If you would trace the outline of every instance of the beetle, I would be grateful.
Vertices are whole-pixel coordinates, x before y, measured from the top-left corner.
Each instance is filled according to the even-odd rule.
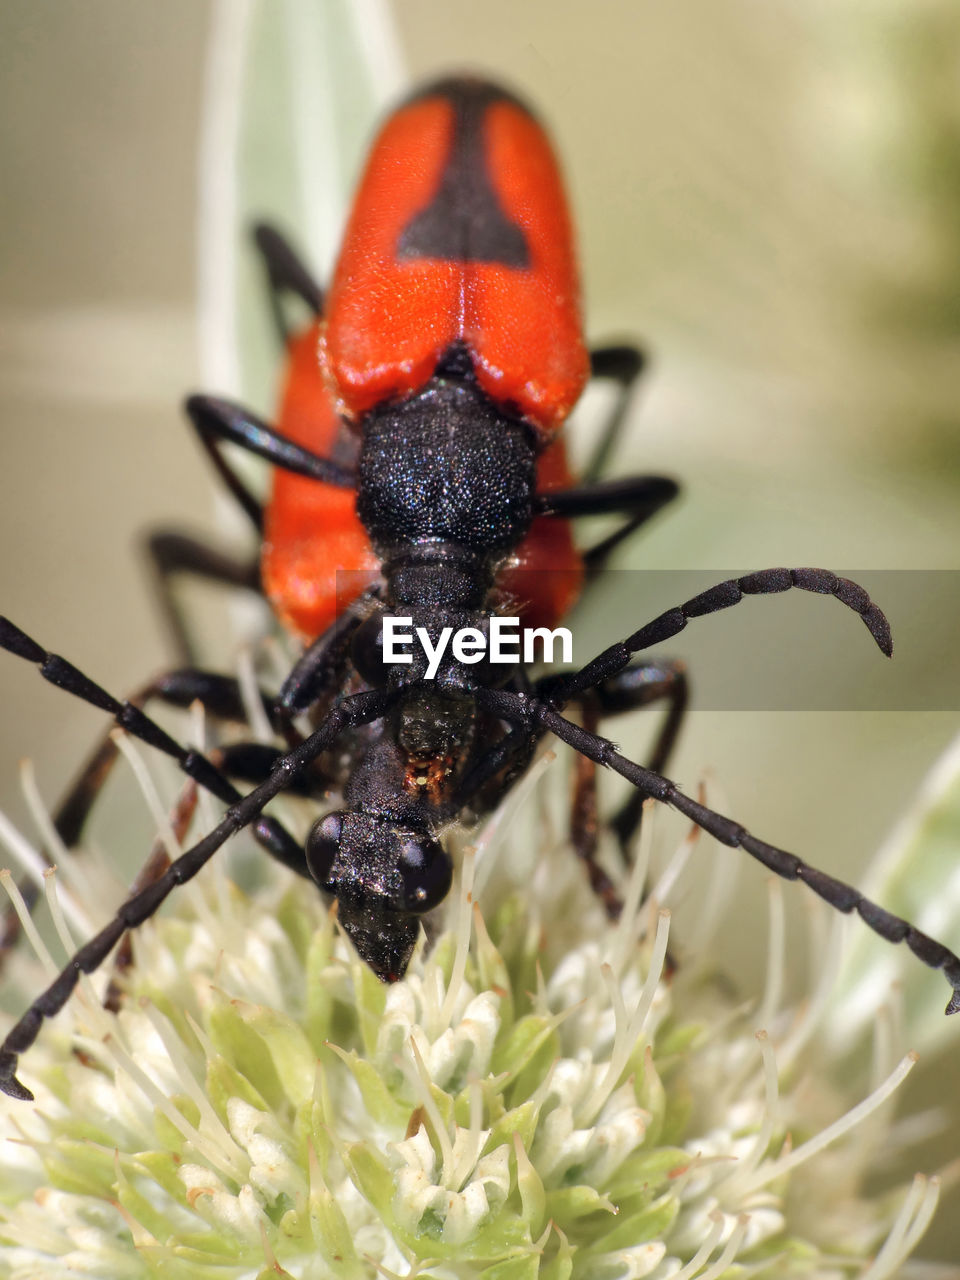
[[[318,334],[320,367],[337,416],[327,457],[224,400],[194,396],[187,411],[215,455],[221,441],[236,441],[291,475],[351,493],[356,519],[373,554],[376,582],[327,607],[334,620],[305,648],[273,707],[289,738],[252,789],[243,795],[210,759],[177,743],[133,701],[121,701],[8,621],[0,619],[0,646],[38,665],[46,678],[104,709],[127,731],[171,756],[185,773],[228,805],[222,820],[147,886],[130,897],[26,1013],[0,1047],[0,1087],[17,1098],[31,1096],[15,1075],[18,1058],[67,999],[81,973],[98,968],[125,931],[149,917],[176,885],[190,879],[233,834],[247,826],[271,853],[338,901],[339,920],[362,958],[384,982],[404,974],[424,915],[442,901],[451,887],[452,861],[442,842],[444,830],[464,815],[488,809],[525,767],[537,742],[550,732],[588,761],[622,775],[641,796],[667,803],[725,844],[741,847],[779,876],[802,880],[841,912],[856,911],[873,930],[943,972],[954,989],[947,1013],[960,1010],[960,959],[939,943],[835,879],[687,796],[659,771],[628,760],[590,725],[593,714],[657,667],[631,660],[699,618],[758,596],[797,588],[834,597],[859,615],[883,654],[893,653],[888,620],[860,586],[825,570],[773,568],[730,579],[667,611],[577,670],[535,678],[520,664],[469,663],[446,649],[430,679],[423,653],[391,657],[383,640],[390,620],[409,619],[436,651],[445,628],[487,635],[504,606],[505,576],[541,521],[622,509],[636,525],[651,505],[650,478],[552,488],[538,484],[538,472],[591,371],[579,316],[579,289],[569,219],[556,160],[541,124],[513,94],[483,80],[442,80],[417,92],[389,117],[374,145],[357,194]],[[264,808],[282,791],[304,784],[332,753],[346,759],[341,808],[318,818],[302,848]],[[300,737],[292,719],[308,712],[312,730]],[[587,859],[591,877],[602,892],[599,869]],[[583,724],[562,714],[572,703]]]
[[[306,645],[315,640],[358,595],[379,564],[356,512],[353,492],[287,471],[278,462],[266,503],[253,492],[221,446],[225,436],[246,443],[233,426],[239,418],[245,432],[271,430],[248,412],[198,395],[189,401],[190,421],[221,478],[251,522],[261,547],[254,562],[183,530],[166,528],[151,533],[145,547],[154,579],[155,595],[175,650],[187,664],[150,679],[128,697],[137,707],[156,699],[184,709],[199,701],[214,720],[245,723],[249,712],[237,680],[196,666],[188,621],[177,599],[176,579],[185,575],[264,595],[285,628]],[[316,357],[323,308],[321,288],[287,239],[270,224],[258,224],[253,237],[265,271],[270,304],[286,358],[278,407],[278,437],[354,464],[358,441],[335,410]],[[597,489],[597,509],[625,507],[625,520],[591,548],[575,548],[567,519],[536,517],[529,534],[498,574],[498,588],[531,627],[548,627],[568,612],[584,584],[597,575],[615,547],[677,495],[678,485],[668,477],[643,475]],[[649,760],[652,767],[662,768],[677,737],[687,702],[687,683],[682,663],[648,662],[603,698],[604,715],[667,700],[669,707]],[[618,389],[583,477],[597,476],[616,441],[633,388],[646,359],[634,346],[605,346],[590,351],[591,378],[612,380]],[[88,758],[51,817],[62,846],[78,845],[93,807],[119,754],[109,730]],[[588,862],[611,915],[620,909],[612,887],[592,860],[597,842],[596,796],[592,770],[580,768],[572,807],[571,835],[577,852]],[[232,742],[217,749],[217,763],[234,779],[261,781],[279,753],[260,742]],[[537,492],[560,489],[572,483],[564,436],[559,434],[537,460]],[[0,925],[0,964],[20,935],[20,918],[9,904]],[[624,847],[639,821],[640,807],[628,801],[613,821]],[[319,795],[342,780],[314,767],[311,780],[296,787],[306,795]],[[26,879],[18,888],[29,906],[37,900],[36,882]],[[290,692],[278,700],[261,692],[265,712],[277,714]],[[311,316],[306,324],[289,315],[291,301]],[[159,857],[150,859],[156,875],[166,869]]]

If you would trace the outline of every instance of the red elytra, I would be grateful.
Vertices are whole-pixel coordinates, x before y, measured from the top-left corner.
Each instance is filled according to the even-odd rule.
[[[579,310],[579,282],[564,189],[553,151],[543,129],[519,102],[491,87],[469,98],[435,87],[398,110],[387,122],[375,142],[355,200],[329,294],[323,353],[328,378],[344,415],[357,420],[376,404],[417,391],[431,378],[442,355],[457,341],[469,348],[479,384],[493,401],[525,418],[545,437],[560,426],[582,391],[590,371]],[[524,246],[508,241],[519,227]],[[419,221],[419,242],[409,234]],[[518,265],[504,265],[512,255]]]
[[[430,88],[392,114],[376,140],[355,200],[327,301],[325,321],[293,339],[277,427],[285,436],[342,463],[355,460],[358,440],[345,419],[362,431],[363,415],[376,405],[414,393],[428,382],[445,352],[458,342],[470,352],[479,385],[494,402],[529,422],[544,445],[537,467],[537,492],[568,487],[572,482],[563,439],[555,435],[590,374],[579,311],[579,283],[564,189],[552,148],[542,128],[522,105],[501,91],[478,85],[475,93],[451,96],[448,85]],[[262,562],[264,588],[281,621],[308,642],[316,638],[377,576],[379,561],[355,512],[355,493],[277,470],[266,514]],[[584,568],[567,521],[540,516],[496,580],[503,606],[520,614],[525,626],[555,626],[577,601]]]

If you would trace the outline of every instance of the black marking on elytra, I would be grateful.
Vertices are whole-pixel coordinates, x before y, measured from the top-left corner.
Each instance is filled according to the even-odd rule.
[[[439,184],[428,205],[412,218],[400,235],[397,246],[398,259],[430,258],[460,262],[497,263],[511,268],[528,269],[531,264],[529,247],[523,229],[507,217],[493,184],[487,162],[483,130],[488,109],[495,101],[509,101],[526,112],[524,105],[492,85],[469,79],[440,80],[410,101],[434,97],[447,97],[453,109],[454,121],[450,151]]]

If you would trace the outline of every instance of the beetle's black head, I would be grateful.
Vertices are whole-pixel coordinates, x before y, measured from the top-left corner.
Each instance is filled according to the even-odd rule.
[[[352,811],[330,813],[315,824],[305,844],[308,869],[323,890],[338,899],[338,917],[359,955],[383,982],[399,981],[406,970],[418,933],[420,916],[444,900],[452,883],[452,860],[432,836],[375,815]]]

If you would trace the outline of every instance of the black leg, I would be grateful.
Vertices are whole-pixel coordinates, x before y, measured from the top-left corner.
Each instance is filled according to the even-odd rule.
[[[331,483],[352,485],[352,481],[343,470],[314,456],[286,439],[254,415],[229,402],[206,396],[193,396],[186,403],[187,413],[207,454],[224,483],[259,533],[263,528],[263,505],[233,466],[223,450],[224,441],[236,444],[278,465]],[[282,341],[286,342],[290,332],[283,311],[283,294],[290,293],[302,299],[315,315],[319,315],[322,305],[322,293],[311,275],[289,244],[278,231],[265,224],[254,227],[254,237],[267,273],[270,302]],[[169,549],[161,548],[159,552],[182,560],[183,548],[174,545]],[[200,548],[201,562],[208,549]],[[223,559],[216,551],[210,557]],[[193,567],[177,563],[176,568]],[[232,580],[218,573],[220,580]]]
[[[208,412],[194,411],[189,400],[184,404],[188,417],[197,434],[200,443],[225,487],[232,495],[258,535],[262,534],[264,523],[263,505],[258,496],[252,491],[236,469],[223,449],[224,438],[238,443],[235,437],[217,431],[215,424],[217,401],[213,404]]]
[[[360,693],[339,701],[311,737],[282,757],[268,778],[246,796],[238,796],[212,831],[175,860],[158,879],[124,902],[112,920],[75,954],[64,970],[24,1014],[0,1046],[0,1089],[17,1099],[30,1100],[33,1095],[14,1077],[19,1056],[33,1044],[43,1023],[62,1009],[82,974],[96,971],[128,929],[134,928],[153,915],[174,888],[193,878],[228,839],[245,827],[272,822],[260,816],[267,804],[296,778],[349,727],[362,725],[384,716],[396,695],[380,690]],[[212,775],[217,784],[215,794],[233,790],[209,761],[195,753],[176,748],[174,755],[188,776],[194,777],[193,759],[203,762],[201,785]],[[83,686],[91,691],[99,689],[72,668],[69,687],[76,692]],[[144,739],[158,746],[157,735],[167,736],[155,725]],[[118,703],[119,712],[113,712],[120,723],[124,707]],[[105,696],[100,689],[95,703],[101,705]],[[136,736],[146,718],[141,713]],[[9,623],[2,634],[9,640]],[[51,666],[48,655],[43,667]]]
[[[671,478],[658,476],[637,476],[615,481],[597,481],[620,434],[634,385],[646,363],[644,355],[633,346],[613,346],[594,350],[591,354],[591,376],[614,379],[618,384],[618,394],[593,455],[584,470],[581,484],[572,489],[541,494],[537,499],[537,513],[556,515],[570,520],[578,517],[621,513],[627,516],[623,524],[583,553],[588,580],[600,571],[615,548],[677,496],[680,487]]]
[[[177,598],[172,580],[182,574],[228,586],[237,587],[259,593],[261,589],[259,560],[244,561],[197,538],[174,531],[158,530],[148,536],[146,547],[158,602],[178,660],[188,664],[195,659],[184,615]]]
[[[647,519],[679,494],[679,486],[670,477],[650,476],[636,476],[626,478],[579,485],[570,489],[554,490],[538,494],[535,500],[535,509],[538,514],[554,515],[569,519],[580,517],[622,513],[632,516],[643,513]]]
[[[0,647],[39,666],[41,675],[51,683],[86,701],[111,715],[117,725],[139,740],[169,756],[185,774],[226,804],[235,806],[243,798],[222,772],[203,753],[183,747],[130,700],[121,702],[59,655],[48,652],[7,619],[0,617]],[[254,826],[253,835],[271,854],[297,871],[303,866],[303,855],[299,845],[273,818],[263,818]],[[212,699],[222,696],[226,707],[237,691],[235,683],[227,678],[198,673],[212,682],[209,695]],[[64,821],[75,820],[69,816]]]
[[[284,754],[284,750],[259,742],[240,742],[223,745],[210,753],[211,759],[230,778],[258,785],[265,780],[273,771]],[[292,781],[287,791],[291,794],[309,798],[321,798],[334,784],[334,779],[321,775],[315,766],[310,772]]]
[[[127,702],[138,709],[155,699],[184,710],[198,700],[210,714],[221,721],[246,722],[246,710],[237,680],[217,674],[195,669],[183,669],[165,673],[136,690]],[[55,830],[65,846],[70,849],[80,843],[86,824],[120,754],[109,730],[95,746],[53,814]],[[261,843],[290,867],[303,857],[299,845],[285,833],[277,835],[265,827]],[[21,929],[19,918],[11,903],[0,914],[0,972],[9,952],[17,942]],[[261,753],[261,772],[251,779],[254,766],[253,757],[240,751],[243,744],[237,744],[236,772],[224,771],[237,778],[260,781],[269,770]],[[37,900],[38,890],[33,880],[24,880],[18,886],[30,909]],[[273,704],[268,695],[260,693],[268,714]],[[224,751],[229,763],[233,763],[229,748]]]
[[[688,701],[688,686],[683,664],[669,661],[632,666],[577,700],[586,723],[595,728],[597,717],[620,714],[666,699],[669,709],[654,744],[649,767],[657,772],[664,767],[676,740]],[[484,788],[496,779],[497,789],[490,802],[496,803],[528,766],[540,735],[519,724],[478,757],[463,777],[454,802],[459,811],[480,796],[478,808],[482,813],[487,807],[482,797]],[[619,916],[620,904],[614,885],[596,862],[598,822],[594,763],[583,756],[578,759],[571,816],[571,840],[578,855],[584,861],[593,886],[611,919]],[[639,825],[643,797],[634,792],[611,822],[624,850]],[[528,696],[539,697],[542,680],[525,691]],[[639,797],[634,813],[634,796]]]
[[[575,758],[573,795],[570,814],[570,828],[571,844],[576,855],[584,864],[592,890],[601,902],[610,921],[617,921],[622,913],[623,903],[613,881],[597,860],[599,840],[599,812],[596,781],[596,764],[585,755],[579,753]],[[589,701],[583,707],[584,728],[595,733],[597,717],[595,704]]]
[[[525,771],[531,760],[538,739],[524,727],[518,727],[506,733],[491,747],[486,748],[466,771],[455,794],[453,807],[459,814],[470,804],[480,814],[499,803],[518,776]],[[488,797],[483,792],[496,778],[497,784]]]
[[[172,863],[166,842],[161,835],[155,840],[145,861],[130,887],[128,898],[132,898],[161,878]],[[255,762],[252,756],[247,773],[231,769],[231,757],[236,748],[230,747],[211,752],[211,761],[230,775],[258,782],[263,782],[275,768],[281,752],[271,751],[269,758],[262,756]],[[118,979],[133,963],[132,939],[129,930],[121,940],[114,958],[113,972],[105,994],[104,1007],[115,1014],[120,1008],[122,993]],[[182,846],[196,810],[197,786],[192,780],[187,780],[170,815],[170,827],[177,842]],[[305,878],[311,878],[304,855],[301,873]],[[291,790],[298,794],[302,780],[295,782]],[[236,744],[254,746],[260,744]]]
[[[583,472],[583,480],[593,482],[604,470],[606,463],[620,436],[635,384],[646,364],[646,357],[637,347],[625,345],[597,348],[591,352],[591,377],[611,379],[617,383],[617,397],[607,420],[603,427],[594,452]]]
[[[650,500],[646,502],[644,495],[640,495],[635,510],[618,528],[583,551],[587,582],[594,581],[607,565],[607,561],[621,544],[677,496],[679,490],[673,481],[661,476],[637,476],[637,487],[649,486]],[[655,493],[658,488],[663,495]]]
[[[132,898],[159,879],[172,863],[166,843],[162,837],[158,837],[153,844],[146,860],[131,885],[127,898]],[[122,994],[118,978],[132,966],[133,960],[132,940],[129,931],[121,940],[114,958],[113,969],[103,1002],[104,1008],[113,1013],[119,1012]],[[197,788],[193,780],[187,780],[170,816],[170,823],[175,839],[182,845],[196,810]]]
[[[200,702],[207,712],[218,720],[246,723],[247,713],[238,683],[235,679],[211,672],[188,668],[165,673],[136,690],[125,704],[140,709],[153,699],[185,710],[195,702]],[[58,833],[68,848],[79,843],[86,821],[117,757],[118,751],[108,732],[94,750],[58,807],[54,819]],[[269,694],[260,693],[264,708],[268,713],[272,704]]]
[[[476,746],[452,799],[453,812],[458,815],[469,805],[479,815],[497,806],[518,777],[526,771],[533,758],[537,740],[524,726],[515,726],[507,731],[501,722],[484,717],[479,724],[475,742]],[[524,696],[530,696],[533,688],[527,668],[519,667],[507,687]]]
[[[802,861],[799,857],[756,838],[744,826],[688,797],[668,779],[623,757],[611,742],[566,719],[549,703],[520,698],[513,692],[483,689],[476,692],[479,705],[506,721],[525,726],[531,732],[549,732],[599,765],[613,769],[646,796],[671,806],[725,845],[741,848],[774,873],[788,880],[801,880],[830,905],[845,914],[855,911],[873,931],[890,943],[906,942],[910,950],[927,966],[943,971],[954,991],[945,1011],[948,1015],[960,1011],[960,957],[910,924],[866,899],[859,891]]]
[[[652,476],[636,476],[625,479],[578,486],[572,489],[551,491],[537,496],[536,505],[538,513],[572,519],[580,517],[622,513],[627,517],[622,526],[582,553],[589,577],[594,577],[603,568],[608,557],[621,542],[678,496],[679,486],[668,477]]]
[[[599,684],[591,693],[596,700],[600,718],[624,714],[665,700],[668,704],[667,712],[646,767],[660,773],[665,766],[675,744],[689,699],[689,686],[684,662],[665,660],[644,662],[629,666],[615,676]]]
[[[661,773],[666,766],[675,745],[689,701],[689,686],[683,662],[665,661],[628,666],[623,672],[598,686],[595,692],[602,717],[620,714],[661,701],[667,701],[667,711],[645,766],[654,772]],[[640,826],[644,798],[639,791],[633,791],[612,819],[611,824],[622,849],[626,851]]]
[[[365,593],[344,610],[331,626],[306,649],[287,676],[275,701],[275,710],[279,718],[284,721],[333,696],[339,691],[342,684],[340,677],[353,639],[371,600],[376,598],[376,590]]]
[[[736,605],[749,596],[776,593],[795,588],[832,596],[859,614],[880,650],[887,656],[892,655],[892,641],[886,617],[862,587],[829,571],[811,568],[788,569],[776,568],[759,571],[720,583],[661,615],[623,641],[610,646],[578,672],[549,678],[541,682],[541,693],[558,706],[616,675],[625,668],[634,654],[672,637],[685,628],[689,620]]]
[[[287,471],[339,487],[355,488],[355,480],[353,472],[317,455],[283,435],[251,411],[223,398],[197,394],[186,398],[185,409],[202,441],[210,450],[216,464],[219,455],[216,445],[223,441],[233,443]],[[232,478],[224,473],[225,482],[233,490]],[[244,504],[243,496],[238,493],[237,498]]]
[[[454,798],[454,807],[459,814],[471,803],[479,814],[495,807],[527,768],[532,758],[539,736],[526,725],[517,725],[490,747],[485,748],[464,775]],[[578,758],[571,812],[571,840],[576,853],[583,861],[594,892],[600,897],[609,918],[618,919],[622,904],[612,881],[596,860],[598,829],[595,777],[596,766],[582,755]],[[585,716],[596,716],[595,703],[591,700]],[[478,741],[489,742],[489,734],[479,733]]]
[[[295,327],[288,321],[284,307],[284,295],[289,294],[301,301],[315,317],[320,317],[323,309],[323,293],[312,274],[286,238],[274,227],[266,223],[258,223],[253,228],[253,238],[266,272],[269,301],[280,340],[285,346]]]
[[[665,700],[668,704],[667,714],[659,730],[647,767],[657,773],[663,769],[676,741],[688,701],[688,684],[683,663],[666,661],[659,663],[644,663],[629,667],[577,699],[584,727],[595,733],[600,718],[621,714]],[[611,920],[618,918],[621,904],[613,884],[596,864],[599,826],[595,762],[580,754],[575,764],[571,835],[574,850],[587,866],[592,886],[601,898]],[[641,821],[644,795],[634,790],[613,817],[611,825],[625,856]],[[534,696],[538,697],[543,680],[534,684]]]

